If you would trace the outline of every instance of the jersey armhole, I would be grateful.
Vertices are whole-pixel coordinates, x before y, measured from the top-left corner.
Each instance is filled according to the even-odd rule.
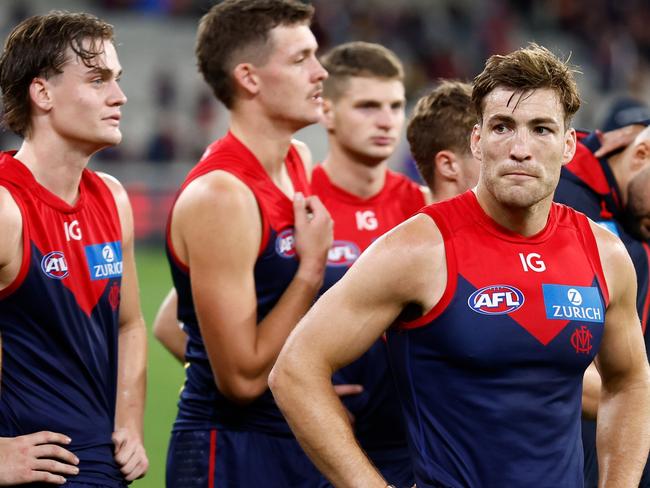
[[[588,218],[582,214],[577,214],[580,224],[579,226],[584,243],[587,249],[587,256],[591,264],[602,291],[606,309],[609,305],[610,299],[609,292],[602,265],[596,239],[590,226]]]
[[[435,218],[436,214],[427,207],[422,213],[430,217],[435,222],[443,237],[447,273],[447,277],[445,289],[440,299],[433,308],[420,317],[411,321],[397,322],[397,328],[406,330],[418,328],[427,325],[441,315],[450,303],[456,290],[457,284],[457,264],[453,241],[453,237],[443,218]]]
[[[172,243],[171,234],[171,222],[176,202],[189,182],[186,182],[177,193],[170,209],[165,231],[165,239],[167,248],[171,257],[174,261],[185,273],[189,273],[189,268],[178,256]],[[259,214],[262,228],[262,233],[260,245],[258,251],[258,258],[262,254],[268,242],[270,234],[270,226],[268,219],[260,201],[255,191],[240,178],[236,174],[228,172],[231,175],[246,185],[253,194]]]
[[[24,281],[29,268],[29,261],[31,258],[31,251],[29,227],[26,210],[23,204],[20,200],[9,188],[5,187],[10,193],[20,212],[22,220],[23,249],[21,262],[17,276],[14,279],[9,285],[0,291],[0,299],[5,299],[19,288]]]

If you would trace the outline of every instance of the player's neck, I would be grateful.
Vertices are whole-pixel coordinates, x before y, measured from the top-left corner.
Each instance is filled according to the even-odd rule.
[[[283,171],[284,161],[289,150],[292,136],[296,130],[276,124],[264,117],[252,117],[243,112],[231,112],[230,132],[253,153],[272,178]]]
[[[486,214],[499,225],[513,232],[525,237],[530,237],[535,235],[543,230],[547,223],[552,203],[552,195],[529,207],[520,207],[506,206],[496,200],[488,190],[479,184],[474,190],[479,204]]]
[[[460,187],[455,181],[443,181],[436,184],[434,183],[433,196],[434,202],[438,202],[452,198],[459,194],[464,192],[465,190]]]
[[[326,172],[331,182],[336,186],[360,198],[369,198],[377,194],[383,189],[386,177],[387,165],[385,160],[377,164],[367,164],[359,161],[342,151],[338,150],[335,145],[330,145],[330,152],[323,163],[323,168]]]
[[[22,162],[31,172],[38,183],[70,205],[75,203],[79,195],[79,186],[83,170],[87,166],[90,156],[87,152],[64,144],[60,141],[54,144],[37,143],[32,139],[24,141],[15,158]]]

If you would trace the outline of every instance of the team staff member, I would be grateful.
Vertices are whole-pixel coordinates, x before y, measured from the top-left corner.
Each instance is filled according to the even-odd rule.
[[[402,64],[394,53],[382,46],[363,42],[352,42],[335,47],[320,59],[330,76],[324,83],[324,124],[328,133],[329,153],[322,165],[314,167],[311,190],[320,198],[334,220],[334,242],[329,254],[322,293],[338,281],[358,257],[376,238],[411,216],[427,203],[430,193],[405,177],[387,169],[387,160],[396,150],[404,120],[405,101]],[[389,370],[385,341],[377,340],[363,357],[334,375],[335,383],[364,386],[362,393],[345,397],[344,402],[354,418],[354,432],[361,446],[378,469],[401,486],[413,486],[414,480],[397,394]]]
[[[418,486],[583,486],[580,446],[580,403],[582,374],[599,350],[597,361],[603,378],[603,393],[599,412],[602,486],[635,486],[650,446],[650,376],[636,311],[633,267],[621,241],[574,210],[551,202],[562,164],[569,163],[575,151],[576,136],[569,123],[580,102],[570,69],[544,48],[533,45],[504,56],[492,56],[474,83],[472,100],[480,118],[472,133],[472,152],[481,162],[481,174],[476,190],[434,205],[377,240],[342,279],[316,303],[287,342],[270,376],[273,393],[303,447],[335,486],[386,487],[386,483],[357,446],[340,404],[331,389],[330,373],[358,357],[397,319],[387,341],[403,405]]]
[[[25,139],[18,151],[0,154],[0,333],[2,337],[2,388],[0,402],[0,484],[11,485],[39,481],[77,487],[122,487],[145,473],[149,464],[143,446],[143,415],[145,388],[146,332],[140,309],[133,251],[133,221],[126,192],[114,178],[86,170],[90,157],[100,149],[120,143],[120,111],[127,99],[118,84],[122,69],[114,46],[112,26],[88,14],[53,12],[29,18],[14,28],[7,39],[0,62],[0,77],[6,126]]]
[[[309,26],[314,8],[293,0],[227,0],[212,7],[199,24],[196,48],[199,70],[216,95],[232,113],[229,134],[210,145],[183,184],[170,214],[167,239],[168,253],[178,300],[178,317],[188,333],[186,378],[169,448],[167,468],[167,486],[301,486],[313,488],[320,482],[320,474],[305,456],[275,404],[267,386],[267,376],[288,334],[312,303],[321,286],[333,227],[328,213],[318,199],[308,195],[309,154],[303,146],[292,144],[291,136],[300,128],[319,121],[322,115],[322,83],[327,74],[314,55],[318,46]]]

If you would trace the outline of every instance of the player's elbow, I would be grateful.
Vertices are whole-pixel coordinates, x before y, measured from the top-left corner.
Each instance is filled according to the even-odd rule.
[[[244,406],[253,402],[263,394],[265,393],[268,388],[267,384],[266,377],[260,378],[250,378],[240,375],[231,375],[222,381],[217,380],[217,385],[222,394],[231,401],[236,404]]]
[[[287,397],[291,395],[290,391],[295,383],[292,372],[296,370],[290,366],[291,359],[287,353],[282,352],[271,371],[268,378],[268,385],[277,403],[281,406],[285,401]]]

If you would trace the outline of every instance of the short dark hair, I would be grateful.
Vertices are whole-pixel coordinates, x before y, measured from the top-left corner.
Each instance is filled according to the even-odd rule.
[[[342,44],[332,49],[320,58],[321,63],[330,75],[323,83],[325,97],[335,100],[342,94],[348,81],[352,77],[362,77],[403,80],[404,76],[403,66],[396,54],[382,45],[358,41]]]
[[[564,111],[564,124],[566,129],[570,124],[571,119],[580,107],[580,98],[574,76],[577,70],[569,65],[568,61],[562,61],[548,49],[531,42],[527,47],[515,51],[506,55],[493,55],[487,60],[484,71],[475,78],[472,101],[481,121],[483,113],[483,102],[486,96],[497,87],[512,89],[522,94],[539,88],[549,88],[556,91]]]
[[[311,5],[306,5],[296,0],[225,0],[211,8],[200,20],[195,50],[199,70],[217,98],[229,109],[233,106],[235,91],[231,71],[242,58],[247,58],[251,61],[262,64],[267,60],[272,47],[269,41],[269,34],[272,29],[280,25],[289,26],[311,22],[314,10]]]
[[[472,88],[470,84],[455,80],[441,80],[440,84],[427,95],[421,98],[417,103],[413,111],[407,127],[407,137],[412,155],[420,173],[427,184],[432,185],[434,176],[434,169],[433,158],[440,150],[450,150],[464,154],[471,154],[470,141],[472,129],[478,119],[471,102]]]
[[[67,48],[71,49],[85,65],[91,67],[96,57],[104,52],[103,41],[113,41],[113,26],[90,14],[59,11],[52,11],[44,15],[32,16],[18,24],[7,37],[0,61],[0,86],[4,111],[4,124],[11,130],[22,137],[28,136],[31,129],[31,105],[29,93],[29,86],[35,77],[48,78],[62,72],[62,68],[68,60]]]

